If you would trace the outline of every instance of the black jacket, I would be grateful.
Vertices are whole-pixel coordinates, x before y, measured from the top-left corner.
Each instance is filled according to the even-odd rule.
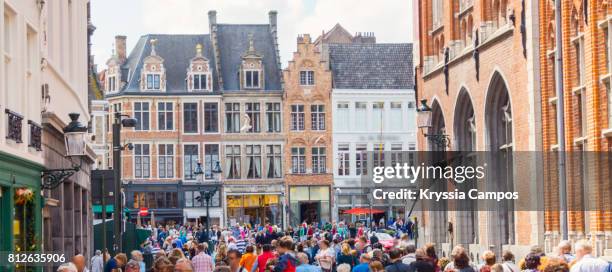
[[[408,272],[409,270],[409,266],[401,262],[403,261],[399,260],[395,262],[394,262],[385,267],[385,272]],[[419,269],[419,272],[426,272],[424,271],[420,271]]]
[[[434,272],[435,270],[434,266],[429,262],[420,260],[419,260],[412,262],[409,266],[409,271],[412,272],[417,272],[415,271],[422,272]]]

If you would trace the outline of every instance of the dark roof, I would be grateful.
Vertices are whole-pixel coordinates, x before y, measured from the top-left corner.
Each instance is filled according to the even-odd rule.
[[[241,62],[241,57],[246,53],[249,46],[249,34],[253,35],[254,48],[257,53],[263,57],[265,90],[282,90],[280,75],[280,68],[277,62],[277,55],[274,38],[270,30],[270,25],[266,24],[251,24],[247,25],[239,24],[217,24],[217,36],[220,58],[220,65],[224,91],[235,91],[240,89],[238,73]]]
[[[414,89],[414,81],[412,53],[413,48],[412,44],[329,44],[329,56],[330,64],[333,75],[333,88],[340,89]]]
[[[203,55],[209,60],[210,68],[215,79],[216,74],[212,48],[209,35],[182,35],[150,34],[141,37],[137,43],[122,67],[122,81],[129,81],[121,92],[140,92],[139,83],[143,61],[151,52],[151,48],[150,39],[156,39],[157,41],[155,48],[156,53],[164,60],[163,64],[166,71],[166,93],[182,93],[187,92],[186,80],[187,72],[191,59],[196,56],[196,45],[199,43],[204,46]],[[214,91],[219,88],[213,87]]]

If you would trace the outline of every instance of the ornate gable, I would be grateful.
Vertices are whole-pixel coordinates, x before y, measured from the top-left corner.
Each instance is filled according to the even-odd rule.
[[[249,33],[249,47],[246,52],[242,57],[242,60],[240,70],[240,83],[241,89],[250,89],[257,90],[264,89],[264,77],[263,56],[257,53],[254,46],[253,35]]]
[[[151,47],[151,51],[150,55],[143,59],[143,64],[141,74],[140,83],[140,87],[141,91],[166,91],[166,75],[164,65],[164,59],[156,54],[155,48],[157,41],[155,38],[150,40]]]
[[[196,91],[212,91],[212,75],[210,70],[209,61],[202,53],[203,51],[203,44],[196,44],[196,56],[190,60],[189,68],[188,66],[187,71],[187,87],[189,92]]]
[[[105,72],[104,90],[106,94],[110,94],[118,92],[122,88],[121,79],[121,63],[117,55],[113,52],[113,56],[106,62],[107,68]]]

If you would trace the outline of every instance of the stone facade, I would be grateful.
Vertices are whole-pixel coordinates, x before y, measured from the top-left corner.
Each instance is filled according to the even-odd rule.
[[[537,18],[537,1],[454,1],[428,0],[420,2],[414,7],[418,10],[415,20],[419,52],[415,59],[417,75],[418,99],[427,99],[433,111],[433,127],[425,133],[436,134],[448,134],[450,142],[445,150],[482,151],[512,150],[517,151],[538,150],[538,122],[539,97],[533,76],[537,71],[537,55],[532,49],[536,35],[531,18]],[[510,248],[519,256],[527,250],[529,245],[541,243],[543,238],[541,216],[538,212],[472,212],[475,223],[462,222],[466,217],[451,213],[423,213],[421,223],[424,228],[425,241],[437,243],[447,256],[453,243],[468,245],[474,259],[474,254],[490,247],[500,254],[502,248]],[[523,166],[532,171],[516,171],[516,166],[510,169],[516,180],[527,182],[536,178],[537,164]],[[438,150],[442,148],[425,139],[424,132],[419,132],[419,150]],[[446,222],[451,222],[462,229],[455,230],[451,237],[447,231]],[[509,133],[504,136],[495,132],[502,128]],[[514,183],[515,189],[524,185]],[[498,227],[503,221],[503,231]],[[530,218],[530,220],[518,220],[518,218]]]
[[[290,224],[294,226],[305,220],[309,223],[331,222],[331,187],[333,183],[332,166],[332,108],[331,101],[332,75],[327,62],[322,60],[321,53],[311,39],[310,35],[304,34],[297,37],[297,48],[288,66],[284,71],[285,89],[283,115],[283,127],[286,136],[284,152],[284,156],[286,193],[288,196]]]

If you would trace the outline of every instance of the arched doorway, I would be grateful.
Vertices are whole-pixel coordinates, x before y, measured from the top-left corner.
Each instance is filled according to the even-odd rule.
[[[477,132],[473,104],[467,89],[462,88],[459,93],[455,106],[455,110],[453,124],[454,146],[454,151],[460,151],[460,165],[469,166],[467,165],[476,166],[477,162],[476,150],[477,148]],[[456,243],[465,245],[473,243],[477,243],[477,205],[477,201],[468,199],[456,202],[457,207],[456,218]],[[455,184],[460,191],[465,192],[476,188],[476,182],[472,180],[467,180],[460,184]]]
[[[487,191],[514,191],[513,172],[513,129],[512,108],[506,83],[500,74],[497,71],[493,76],[489,86],[485,109],[487,150],[490,151],[488,172]],[[488,236],[490,241],[489,244],[494,245],[496,253],[501,253],[502,244],[513,244],[515,240],[514,235],[514,206],[512,202],[506,201],[500,201],[493,211],[489,213],[490,219]]]
[[[448,208],[446,200],[435,202],[436,207],[431,207],[430,209],[432,218],[430,226],[430,232],[432,235],[432,242],[437,244],[450,242],[447,240]],[[431,135],[442,135],[446,134],[446,128],[444,116],[441,107],[437,100],[434,100],[431,107],[432,111],[432,125],[428,132]],[[434,163],[439,162],[445,159],[446,146],[436,141],[432,141],[430,137],[428,144],[431,157],[431,162]],[[431,186],[431,191],[442,192],[447,191],[447,187],[446,182],[434,182]]]

